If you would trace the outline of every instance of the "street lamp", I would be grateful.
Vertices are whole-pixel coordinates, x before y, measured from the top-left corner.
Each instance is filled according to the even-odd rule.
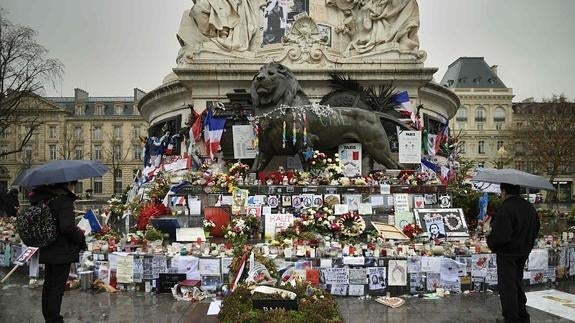
[[[90,148],[90,160],[93,160],[93,133],[94,129],[90,124],[90,144],[89,142]],[[90,177],[90,197],[92,193],[93,195],[94,181],[93,177]]]

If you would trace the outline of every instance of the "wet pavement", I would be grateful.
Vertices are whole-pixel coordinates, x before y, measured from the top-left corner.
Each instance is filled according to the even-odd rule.
[[[193,303],[177,301],[169,294],[154,294],[142,292],[119,292],[115,294],[99,293],[74,289],[65,293],[61,312],[66,322],[160,322],[164,323],[179,322],[218,322],[216,316],[205,316],[210,302]],[[406,302],[403,306],[393,309],[375,302],[373,299],[360,299],[356,297],[337,297],[340,313],[346,322],[428,322],[432,323],[445,322],[463,323],[468,322],[494,322],[500,315],[500,306],[497,292],[484,292],[466,295],[454,294],[438,299],[425,299],[414,297],[405,298]],[[19,270],[0,286],[0,322],[43,322],[40,305],[41,287],[28,288],[28,278],[24,270]],[[532,322],[575,322],[555,315],[529,307]],[[554,284],[528,287],[528,291],[547,289],[554,289],[575,294],[575,280],[571,279]],[[0,279],[7,273],[8,268],[0,268]]]

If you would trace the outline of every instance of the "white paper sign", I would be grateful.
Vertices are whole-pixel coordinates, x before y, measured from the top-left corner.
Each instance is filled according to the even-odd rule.
[[[233,144],[234,154],[234,159],[251,159],[256,157],[257,151],[257,147],[254,147],[254,143],[256,138],[253,129],[252,125],[232,125]]]
[[[270,239],[274,239],[276,233],[281,231],[286,228],[291,224],[292,224],[295,218],[292,214],[265,214],[265,238],[266,240]]]
[[[422,141],[421,136],[421,131],[401,131],[399,134],[399,163],[412,164],[417,164],[421,163],[421,145]]]
[[[409,212],[410,211],[409,200],[409,194],[405,193],[401,193],[397,194],[393,194],[394,204],[395,213],[405,212]]]
[[[330,268],[322,268],[321,273],[323,276],[323,280],[324,284],[349,284],[349,276],[347,267],[332,267]]]
[[[335,204],[334,207],[334,213],[335,215],[339,215],[350,212],[349,211],[349,206],[346,204]]]
[[[351,143],[347,144],[339,145],[338,149],[340,164],[339,166],[342,168],[344,176],[351,177],[361,176],[362,168],[362,145],[359,143]]]
[[[378,290],[385,289],[386,287],[386,268],[384,267],[368,267],[367,269],[369,284],[369,289],[372,290]]]

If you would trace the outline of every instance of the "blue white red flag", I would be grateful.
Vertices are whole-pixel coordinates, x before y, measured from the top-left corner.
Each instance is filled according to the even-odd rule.
[[[218,118],[214,117],[211,108],[204,120],[204,140],[206,145],[206,149],[209,151],[211,159],[214,159],[214,154],[218,152],[220,148],[220,142],[223,131],[225,126],[226,118]]]

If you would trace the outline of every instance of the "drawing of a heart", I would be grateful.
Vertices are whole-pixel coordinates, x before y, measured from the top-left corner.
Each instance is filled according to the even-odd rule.
[[[424,201],[418,200],[415,202],[417,207],[420,208],[422,206],[423,202]]]

